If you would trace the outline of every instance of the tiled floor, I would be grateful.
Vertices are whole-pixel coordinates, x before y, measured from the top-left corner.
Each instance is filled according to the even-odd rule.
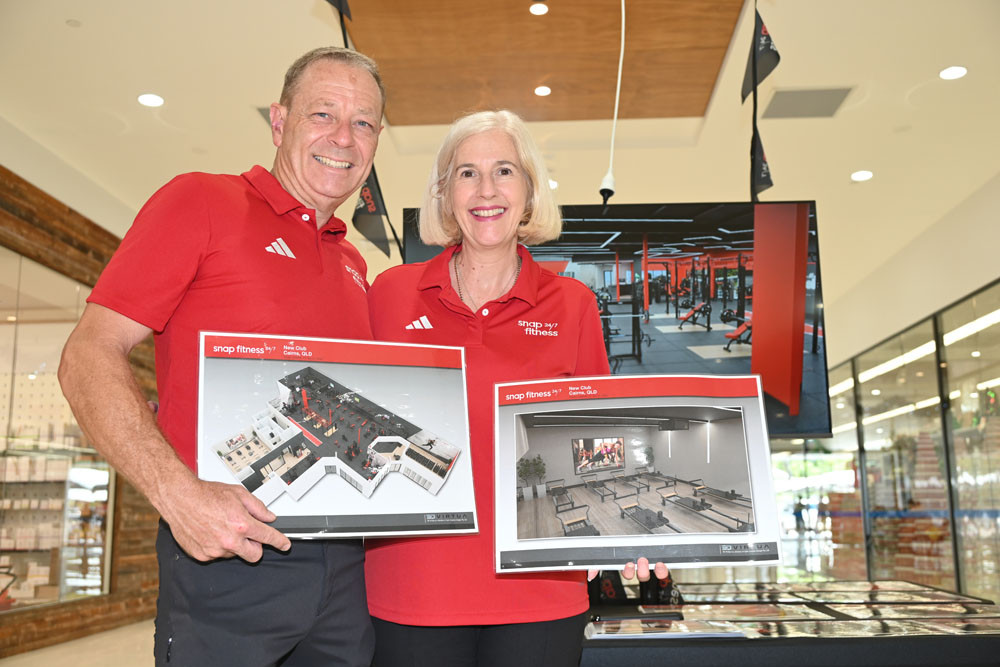
[[[0,661],[3,667],[144,667],[153,666],[153,620],[148,620],[50,647],[14,656]]]

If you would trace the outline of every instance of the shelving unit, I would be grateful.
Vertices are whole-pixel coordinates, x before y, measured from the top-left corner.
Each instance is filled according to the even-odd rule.
[[[106,520],[112,475],[105,463],[83,451],[0,451],[0,599],[0,610],[107,592]]]

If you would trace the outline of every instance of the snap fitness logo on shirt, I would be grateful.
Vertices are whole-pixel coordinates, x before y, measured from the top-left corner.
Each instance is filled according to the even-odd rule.
[[[530,336],[541,336],[554,337],[559,335],[558,328],[559,322],[546,322],[523,320],[518,320],[517,326],[523,328],[524,334]]]
[[[352,277],[355,283],[364,291],[366,291],[365,287],[365,283],[364,279],[359,272],[352,267],[345,264],[345,268]]]

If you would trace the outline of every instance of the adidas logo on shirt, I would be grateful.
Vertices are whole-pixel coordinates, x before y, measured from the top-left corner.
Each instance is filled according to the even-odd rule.
[[[296,259],[296,257],[292,251],[282,238],[278,237],[275,241],[264,248],[267,252],[276,254],[294,259]]]
[[[433,326],[429,320],[426,315],[425,315],[407,325],[406,325],[405,329],[411,330],[418,329],[432,329]]]

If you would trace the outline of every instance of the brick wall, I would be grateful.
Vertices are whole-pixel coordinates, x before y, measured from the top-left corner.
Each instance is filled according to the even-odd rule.
[[[58,643],[153,617],[157,590],[157,573],[154,546],[158,515],[149,503],[120,475],[115,487],[110,594],[64,602],[39,605],[0,613],[0,658]],[[43,265],[91,287],[121,240],[0,165],[0,244]],[[135,349],[131,358],[138,381],[150,397],[155,396],[155,370],[151,340],[146,340]]]

